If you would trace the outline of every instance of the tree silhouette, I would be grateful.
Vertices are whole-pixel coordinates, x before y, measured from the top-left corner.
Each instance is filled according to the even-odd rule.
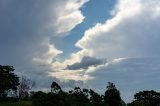
[[[102,97],[97,93],[90,89],[89,94],[90,92],[90,100],[91,106],[103,106],[104,105],[102,99]]]
[[[106,90],[104,98],[104,102],[109,106],[123,106],[124,104],[124,103],[121,98],[120,95],[119,89],[118,91],[116,87],[114,84],[115,83],[109,82],[108,83],[107,90]]]
[[[74,104],[70,106],[88,106],[86,105],[90,102],[89,101],[87,94],[88,96],[87,92],[88,93],[87,89],[80,90],[82,89],[79,87],[75,87],[74,90],[70,96],[72,101],[69,103]]]
[[[7,96],[7,92],[10,90],[17,90],[17,86],[19,85],[19,77],[18,79],[17,75],[14,74],[14,70],[15,70],[13,66],[7,66],[9,65],[5,66],[0,65],[0,97],[4,97]]]
[[[89,90],[85,88],[83,89],[83,93],[87,98],[89,95]]]
[[[156,92],[152,90],[150,91],[143,91],[139,92],[134,95],[135,100],[141,102],[146,106],[160,106],[160,93]]]
[[[55,82],[52,82],[51,87],[51,92],[54,93],[58,94],[61,90],[62,91],[60,86]]]

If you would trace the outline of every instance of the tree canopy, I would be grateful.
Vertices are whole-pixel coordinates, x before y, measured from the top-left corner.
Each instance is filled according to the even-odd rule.
[[[54,93],[59,93],[61,91],[61,87],[55,82],[53,81],[51,85],[51,92]]]
[[[0,97],[3,97],[7,95],[8,90],[17,90],[17,86],[19,85],[19,80],[18,76],[14,74],[14,70],[15,70],[13,66],[7,66],[9,65],[4,66],[0,65]]]
[[[135,100],[143,103],[144,105],[149,106],[159,106],[160,104],[160,93],[159,93],[155,91],[151,90],[152,91],[143,91],[139,92],[134,95]]]
[[[107,106],[123,106],[124,104],[124,103],[121,98],[120,96],[120,92],[119,91],[114,84],[115,83],[109,82],[108,83],[107,90],[106,90],[104,98],[105,103],[109,105]]]

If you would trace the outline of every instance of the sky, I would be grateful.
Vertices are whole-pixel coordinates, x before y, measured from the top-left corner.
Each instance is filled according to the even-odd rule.
[[[14,71],[20,76],[25,76],[35,81],[37,85],[35,89],[46,90],[49,88],[52,81],[56,81],[61,85],[63,89],[71,89],[77,86],[85,87],[93,89],[100,93],[104,93],[108,81],[114,82],[121,93],[121,97],[127,102],[133,101],[133,95],[137,92],[143,90],[154,90],[159,91],[160,87],[158,83],[160,72],[160,29],[160,0],[0,0],[0,65],[13,65],[16,70]]]

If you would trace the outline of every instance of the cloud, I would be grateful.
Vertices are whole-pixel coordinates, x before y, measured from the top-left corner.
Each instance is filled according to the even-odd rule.
[[[157,82],[160,78],[159,79],[160,70],[159,72],[160,66],[159,67],[160,62],[160,58],[153,58],[149,57],[151,58],[130,58],[115,60],[111,61],[104,65],[95,69],[92,73],[87,73],[88,75],[93,77],[93,79],[84,81],[88,84],[88,86],[96,90],[101,93],[104,93],[105,89],[106,91],[107,82],[109,82],[110,81],[115,83],[120,91],[121,91],[121,95],[126,102],[131,102],[129,101],[133,100],[133,95],[137,92],[143,90],[155,90],[159,91],[160,86],[157,83]]]
[[[81,50],[76,53],[73,53],[70,58],[62,62],[59,62],[56,66],[65,68],[69,64],[69,69],[82,69],[75,72],[71,70],[67,70],[67,72],[72,73],[72,80],[82,80],[92,88],[96,89],[97,87],[100,92],[104,92],[106,84],[109,81],[115,82],[122,93],[123,99],[125,96],[125,100],[129,101],[133,98],[133,94],[141,90],[148,89],[152,89],[159,90],[160,86],[157,85],[157,81],[159,80],[159,68],[160,70],[159,63],[160,51],[159,47],[160,35],[159,37],[160,31],[159,29],[160,25],[160,8],[159,10],[160,5],[160,1],[156,0],[129,0],[131,1],[125,0],[118,0],[117,4],[112,12],[112,18],[105,21],[105,23],[98,23],[93,27],[85,31],[84,35],[75,45],[81,49]],[[107,58],[108,62],[107,63],[97,67],[90,67],[86,69],[81,68],[81,61],[85,56],[89,56],[95,58]],[[70,74],[64,74],[68,76],[63,76],[64,79],[69,79]]]
[[[131,57],[137,58],[148,57],[159,57],[159,52],[158,46],[160,38],[159,35],[159,20],[160,16],[158,10],[159,5],[159,1],[153,0],[155,1],[151,1],[147,0],[145,3],[143,0],[133,0],[129,1],[125,0],[119,0],[118,4],[115,7],[113,11],[113,17],[104,23],[99,23],[95,26],[85,31],[84,35],[76,44],[77,47],[81,48],[81,50],[75,53],[71,54],[70,58],[67,59],[61,62],[53,62],[52,67],[56,69],[61,71],[54,71],[50,72],[51,76],[55,77],[59,79],[70,80],[77,80],[75,81],[81,80],[85,82],[89,81],[91,82],[100,79],[101,81],[95,87],[105,85],[107,78],[103,80],[101,79],[101,75],[108,76],[108,78],[114,78],[114,72],[112,73],[112,69],[114,71],[114,67],[118,70],[115,65],[111,65],[111,69],[106,69],[107,63],[104,65],[96,67],[88,67],[93,64],[90,60],[84,61],[83,58],[87,56],[95,58],[106,58],[113,63],[118,63],[126,58]],[[135,66],[133,69],[132,65],[136,64],[135,62],[131,62],[131,64],[126,63],[126,65],[120,65],[119,68],[123,70],[128,65],[128,69],[140,70]],[[122,84],[121,79],[118,83]],[[110,70],[108,71],[101,71],[99,70]],[[145,65],[141,64],[143,68],[147,63]],[[132,85],[135,82],[131,82]],[[88,63],[84,65],[83,63]],[[73,69],[76,70],[77,71],[73,71]],[[126,70],[126,75],[128,72]],[[91,73],[96,73],[95,75]],[[88,69],[85,69],[86,66]],[[110,76],[107,74],[110,73]],[[131,77],[128,77],[125,79],[129,78]]]
[[[85,69],[86,69],[91,66],[95,66],[100,65],[106,63],[106,59],[99,59],[92,57],[86,56],[85,55],[79,63],[75,63],[71,65],[69,65],[68,64],[67,69],[72,70]]]
[[[76,80],[79,79],[80,80],[92,79],[92,76],[87,76],[87,79],[82,77],[87,75],[83,73],[90,73],[94,71],[96,69],[90,69],[90,68],[86,71],[84,71],[80,64],[83,57],[88,56],[98,58],[107,58],[110,62],[114,59],[135,57],[139,58],[144,57],[159,57],[160,52],[159,47],[159,42],[160,38],[159,34],[160,32],[158,28],[160,27],[158,23],[160,18],[159,9],[160,2],[156,0],[151,1],[149,0],[145,1],[141,0],[119,0],[117,4],[112,12],[113,15],[111,19],[107,19],[105,23],[98,23],[93,27],[85,31],[84,35],[75,45],[81,49],[81,50],[75,53],[71,54],[70,58],[66,59],[65,61],[52,63],[52,66],[57,69],[62,70],[65,72],[66,78],[64,75],[63,78],[65,79],[70,78],[68,74],[66,75],[67,72],[72,73],[74,73],[70,70],[64,71],[68,64],[68,69],[78,69],[78,68],[83,71],[77,73],[79,73],[80,74],[72,74],[72,78]],[[62,71],[61,74],[55,74],[59,76],[63,75],[62,74],[63,72]],[[78,75],[78,79],[76,76]],[[74,67],[71,66],[73,65]]]
[[[114,14],[112,18],[108,20],[107,19],[105,23],[98,23],[93,27],[85,31],[84,35],[76,44],[76,46],[82,49],[88,50],[88,51],[92,52],[92,56],[106,58],[111,59],[125,57],[130,57],[159,56],[160,52],[159,46],[160,35],[159,37],[160,32],[158,28],[160,27],[159,23],[160,17],[160,11],[159,7],[160,5],[160,1],[156,0],[129,0],[131,1],[125,0],[119,0],[119,1],[114,10]]]
[[[89,1],[90,0],[68,0],[68,1],[64,3],[64,1],[60,2],[61,5],[65,5],[63,7],[63,9],[60,5],[60,7],[57,6],[54,12],[56,13],[57,17],[55,23],[56,28],[59,28],[57,29],[56,29],[56,33],[62,33],[67,32],[71,30],[78,24],[82,23],[85,17],[83,16],[81,11],[79,10],[85,3]],[[63,10],[65,11],[62,11]]]
[[[49,72],[49,76],[55,77],[56,78],[62,81],[67,81],[71,80],[80,81],[84,81],[92,78],[87,75],[84,74],[86,73],[82,70],[73,71],[69,70],[59,70],[57,71],[53,71]]]
[[[43,64],[41,65],[50,64],[53,62],[53,58],[57,56],[59,54],[63,53],[63,52],[55,48],[56,47],[52,44],[46,44],[46,42],[40,46],[47,49],[46,51],[42,50],[40,50],[39,49],[38,54],[34,54],[38,57],[35,57],[31,60],[34,60],[32,61],[38,64]]]
[[[1,0],[0,3],[0,41],[0,46],[1,50],[0,55],[1,61],[0,59],[0,64],[6,64],[15,66],[16,71],[19,75],[23,74],[32,78],[37,78],[37,82],[40,86],[40,82],[44,86],[50,83],[50,81],[45,79],[49,78],[48,73],[49,71],[54,70],[52,66],[53,59],[59,54],[64,51],[58,49],[55,45],[54,41],[58,40],[65,36],[67,36],[70,31],[79,24],[83,22],[84,18],[85,18],[79,9],[89,0],[76,0],[78,1],[72,0],[50,0],[44,1],[34,0],[20,0],[22,1],[17,0],[11,1],[13,0]],[[42,78],[44,78],[44,82]],[[67,24],[70,23],[72,24]]]

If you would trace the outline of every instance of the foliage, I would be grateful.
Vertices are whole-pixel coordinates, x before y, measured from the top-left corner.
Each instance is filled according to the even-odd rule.
[[[0,106],[33,106],[31,101],[20,101],[16,102],[6,103],[1,104],[3,103],[0,103]]]
[[[132,102],[127,104],[127,106],[145,106],[143,102],[139,101],[134,101]]]
[[[73,92],[69,94],[69,98],[70,100],[69,101],[71,102],[69,102],[71,106],[87,106],[88,102],[89,104],[88,94],[88,90],[86,89],[81,90],[81,88],[79,87],[75,87]]]
[[[159,93],[155,91],[151,90],[152,91],[143,91],[139,92],[134,95],[135,100],[141,102],[146,106],[159,106],[160,104],[160,93]]]
[[[19,85],[19,77],[18,79],[17,75],[14,74],[14,67],[12,66],[4,66],[0,65],[0,98],[4,98],[3,97],[7,96],[7,92],[10,90],[17,90],[17,86]]]
[[[101,96],[97,93],[92,90],[89,91],[90,95],[90,100],[91,106],[103,106],[104,105],[102,96]]]
[[[65,99],[60,96],[60,95],[52,93],[45,93],[43,92],[39,91],[37,92],[32,96],[33,104],[36,106],[68,106],[70,105],[66,105],[68,104],[65,100]]]
[[[90,89],[91,90],[86,89],[82,89],[82,91],[80,87],[75,87],[74,90],[67,92],[62,91],[62,90],[58,84],[54,82],[51,86],[52,88],[56,87],[56,91],[58,89],[60,89],[60,92],[53,93],[53,91],[50,93],[45,93],[41,91],[35,92],[34,92],[32,96],[33,104],[36,106],[42,106],[46,105],[51,106],[110,106],[110,104],[108,104],[108,101],[106,105],[104,101],[104,96],[100,95],[94,91]],[[120,103],[121,104],[122,104],[121,101],[122,101],[119,94],[120,101],[121,100]],[[111,105],[114,106],[119,106],[117,105]],[[118,92],[118,90],[114,87],[114,90],[115,88]],[[108,89],[111,90],[113,89]],[[121,106],[123,105],[118,105]],[[116,97],[115,99],[117,99]]]
[[[104,102],[109,106],[124,106],[125,105],[120,96],[120,93],[118,89],[117,91],[116,85],[115,87],[114,83],[110,82],[108,82],[107,90],[106,90],[104,98]]]
[[[59,93],[61,91],[61,87],[55,82],[52,82],[51,87],[51,92],[54,93]]]

